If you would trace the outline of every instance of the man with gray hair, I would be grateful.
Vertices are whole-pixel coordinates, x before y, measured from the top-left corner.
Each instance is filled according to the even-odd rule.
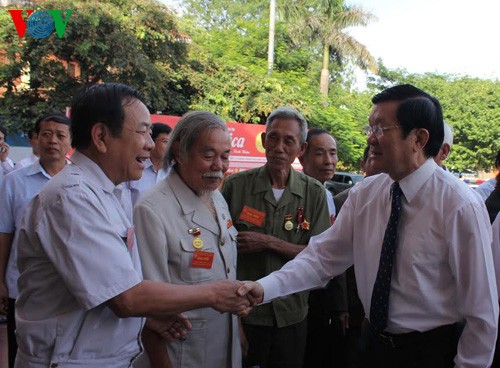
[[[262,140],[266,153],[267,163],[261,167],[231,175],[224,182],[222,192],[229,206],[238,233],[238,280],[256,280],[280,268],[304,249],[312,236],[321,233],[330,226],[330,220],[324,187],[316,180],[304,174],[296,172],[291,165],[296,158],[304,153],[306,146],[307,122],[298,111],[290,107],[280,107],[272,112],[266,121],[266,131],[262,135]],[[255,308],[243,322],[243,327],[248,345],[243,344],[244,366],[277,367],[295,368],[302,367],[307,333],[308,292],[292,295]]]
[[[448,171],[446,167],[442,162],[447,159],[451,151],[451,148],[453,144],[453,138],[454,134],[453,129],[447,122],[443,122],[444,126],[444,137],[443,142],[436,156],[434,156],[434,160],[437,165]]]
[[[195,111],[185,114],[174,128],[165,153],[165,167],[172,167],[171,173],[149,191],[141,196],[134,209],[134,221],[144,277],[147,279],[182,285],[198,285],[217,280],[236,280],[236,232],[227,205],[218,189],[229,166],[229,156],[231,145],[229,132],[224,121],[215,114],[204,111]],[[151,330],[145,329],[143,333],[143,342],[153,366],[168,366],[168,359],[175,367],[190,368],[241,368],[241,352],[239,338],[238,318],[230,313],[220,313],[213,309],[206,307],[185,312],[194,328],[184,339],[166,343]]]

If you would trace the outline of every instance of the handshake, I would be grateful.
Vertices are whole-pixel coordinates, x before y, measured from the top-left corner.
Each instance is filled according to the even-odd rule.
[[[211,307],[220,312],[229,312],[237,315],[241,317],[248,315],[253,307],[263,301],[264,291],[263,287],[258,282],[248,281],[221,280],[214,283],[206,285],[211,287],[215,298],[211,306]]]

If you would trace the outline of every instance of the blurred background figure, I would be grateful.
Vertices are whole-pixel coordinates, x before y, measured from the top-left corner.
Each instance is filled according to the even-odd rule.
[[[7,135],[7,131],[4,127],[0,126],[0,179],[7,174],[13,170],[14,165],[12,161],[8,156],[9,155],[10,147],[6,141]]]
[[[478,194],[482,197],[485,202],[495,187],[497,183],[497,177],[495,177],[485,182],[480,185],[475,189]],[[496,169],[500,171],[500,150],[499,150],[496,156],[494,164],[495,164]]]
[[[440,149],[438,153],[434,158],[434,161],[441,167],[445,170],[449,171],[446,167],[443,162],[447,159],[451,151],[453,143],[453,138],[454,134],[453,129],[448,123],[444,122],[444,137],[443,142]]]
[[[38,134],[36,131],[36,126],[38,122],[38,120],[35,124],[35,128],[31,129],[28,133],[29,142],[32,148],[32,152],[29,156],[24,158],[17,162],[16,163],[13,170],[17,170],[23,167],[28,166],[32,164],[39,159],[40,155],[39,153],[38,142]]]
[[[158,122],[152,124],[151,133],[151,137],[156,145],[150,153],[150,159],[146,161],[146,165],[143,172],[141,179],[125,183],[124,187],[130,189],[132,198],[132,204],[134,205],[142,194],[151,188],[167,176],[169,171],[169,167],[164,167],[164,158],[172,129],[171,126]]]

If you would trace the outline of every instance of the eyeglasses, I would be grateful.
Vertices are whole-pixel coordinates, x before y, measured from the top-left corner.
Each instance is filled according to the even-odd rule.
[[[394,128],[398,128],[401,126],[397,125],[393,125],[388,127],[372,126],[365,126],[363,130],[364,130],[365,134],[369,137],[373,134],[378,138],[382,137],[384,135],[384,131]]]

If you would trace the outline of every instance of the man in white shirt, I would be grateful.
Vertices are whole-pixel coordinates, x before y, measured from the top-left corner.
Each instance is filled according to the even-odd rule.
[[[16,303],[16,332],[19,346],[15,368],[62,367],[70,368],[95,367],[120,368],[131,366],[134,359],[141,353],[140,332],[143,326],[142,316],[161,318],[171,318],[170,322],[155,328],[158,332],[181,336],[182,328],[176,325],[190,326],[182,316],[172,321],[172,314],[195,308],[211,307],[223,312],[247,313],[249,302],[236,294],[239,285],[236,281],[224,280],[202,285],[171,285],[166,283],[143,280],[132,223],[114,192],[117,185],[127,180],[138,180],[154,145],[150,135],[150,114],[137,91],[123,84],[106,83],[93,85],[82,90],[73,98],[71,109],[71,123],[72,141],[75,151],[71,157],[73,164],[67,166],[44,187],[28,206],[18,231],[14,246],[18,245],[19,293]]]
[[[447,169],[443,162],[447,159],[451,151],[451,148],[453,144],[453,136],[454,134],[453,129],[448,123],[444,122],[444,137],[443,142],[439,150],[437,155],[434,156],[434,160],[438,166],[442,167],[443,169],[447,170]]]
[[[4,127],[0,126],[0,179],[7,174],[13,170],[14,165],[12,161],[8,156],[9,155],[10,147],[6,140],[7,135],[7,131]]]
[[[254,283],[249,282],[239,293],[250,292],[257,302],[265,301],[294,292],[324,285],[331,277],[342,272],[351,265],[355,265],[359,295],[370,322],[365,367],[486,367],[491,364],[497,332],[498,312],[498,295],[491,249],[492,235],[485,207],[469,188],[446,171],[440,169],[431,158],[437,154],[443,140],[443,123],[441,107],[437,99],[410,85],[401,85],[384,90],[372,99],[374,106],[366,128],[372,165],[385,173],[365,179],[352,189],[334,225],[323,233],[312,238],[307,248],[280,270]],[[459,338],[455,330],[462,320],[466,322]],[[386,283],[385,295],[379,294],[381,280]],[[390,254],[388,244],[395,246]],[[384,231],[386,224],[393,226]],[[392,263],[392,271],[386,267]],[[379,303],[385,301],[385,309]]]
[[[487,201],[486,200],[494,189],[496,185],[497,181],[496,177],[493,178],[488,180],[480,185],[475,189],[478,194],[483,198],[483,201]],[[495,159],[495,166],[497,170],[500,170],[500,152],[499,150]]]
[[[39,153],[38,142],[38,136],[36,131],[33,127],[28,133],[29,142],[32,148],[32,152],[29,156],[24,158],[17,162],[16,163],[13,170],[17,170],[23,167],[28,166],[32,164],[39,159],[40,155]],[[38,120],[35,124],[35,127],[38,123]]]
[[[165,123],[152,123],[151,136],[155,144],[155,146],[150,154],[150,160],[147,161],[141,179],[134,181],[128,182],[128,187],[131,191],[132,203],[134,206],[140,196],[141,195],[167,176],[169,168],[164,166],[164,158],[172,128]]]
[[[0,220],[0,299],[3,306],[0,310],[0,314],[7,312],[8,318],[8,325],[9,367],[13,368],[17,349],[15,334],[14,305],[17,294],[17,281],[19,274],[17,267],[17,249],[12,247],[13,240],[17,229],[19,228],[24,210],[29,202],[53,176],[63,169],[66,164],[66,155],[70,148],[70,123],[68,118],[62,114],[50,114],[40,118],[36,123],[33,131],[36,135],[40,134],[40,141],[41,159],[33,164],[9,173],[0,184],[0,201],[3,205]]]

